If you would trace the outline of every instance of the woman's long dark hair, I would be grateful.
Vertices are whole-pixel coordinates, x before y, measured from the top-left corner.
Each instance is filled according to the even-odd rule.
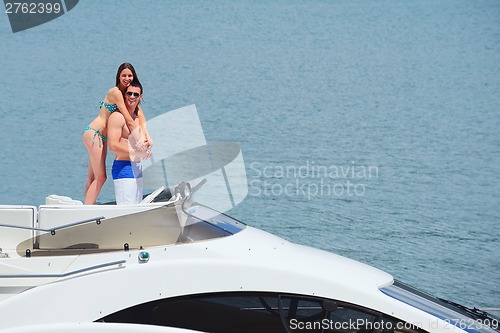
[[[140,85],[140,82],[137,75],[137,74],[132,64],[128,63],[122,63],[119,67],[117,71],[116,78],[116,87],[119,87],[120,81],[120,76],[121,72],[125,69],[130,69],[133,75],[133,81],[139,82]],[[124,93],[124,91],[121,92]]]

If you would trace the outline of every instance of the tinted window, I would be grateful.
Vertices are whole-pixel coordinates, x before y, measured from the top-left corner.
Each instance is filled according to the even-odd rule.
[[[301,296],[282,296],[282,302],[284,319],[291,332],[318,332],[357,333],[361,332],[366,333],[374,331],[374,325],[370,324],[381,321],[382,315],[357,307],[341,302]]]
[[[218,333],[234,332],[249,333],[272,333],[305,332],[324,333],[328,332],[345,333],[420,333],[424,332],[382,314],[366,309],[341,302],[307,296],[291,295],[286,295],[275,293],[259,293],[239,292],[232,293],[202,294],[154,301],[132,307],[107,316],[99,320],[106,322],[133,323],[166,326]]]
[[[282,326],[277,305],[278,299],[276,295],[247,293],[236,294],[228,293],[226,294],[217,294],[201,295],[155,301],[136,306],[102,318],[101,322],[140,323],[167,326],[219,333],[249,332],[275,333],[286,332]]]

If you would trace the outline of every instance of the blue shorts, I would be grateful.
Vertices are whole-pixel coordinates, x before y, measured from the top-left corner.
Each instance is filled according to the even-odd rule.
[[[116,205],[134,204],[138,204],[142,201],[143,195],[143,184],[141,167],[140,163],[123,160],[114,160],[112,168],[112,175],[115,189]]]
[[[112,167],[112,176],[113,180],[128,178],[142,178],[142,170],[140,162],[134,162],[126,160],[114,160]]]

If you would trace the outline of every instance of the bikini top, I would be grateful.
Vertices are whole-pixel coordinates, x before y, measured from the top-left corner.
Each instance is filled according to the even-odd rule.
[[[99,107],[101,108],[103,104],[107,110],[111,113],[112,113],[118,110],[118,106],[115,104],[110,104],[106,103],[102,100],[101,102],[100,100],[100,104]]]

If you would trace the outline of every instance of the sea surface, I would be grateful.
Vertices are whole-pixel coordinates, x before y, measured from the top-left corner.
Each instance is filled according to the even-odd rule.
[[[240,145],[248,179],[248,197],[229,214],[251,225],[269,231],[289,240],[334,252],[385,270],[398,279],[437,296],[475,307],[500,307],[500,2],[495,0],[351,1],[265,1],[261,0],[213,1],[81,1],[75,8],[51,22],[13,34],[6,13],[0,13],[0,149],[3,158],[0,167],[0,204],[40,205],[48,194],[66,195],[82,200],[87,168],[87,153],[82,143],[83,128],[98,114],[98,103],[114,83],[117,66],[123,62],[133,63],[145,88],[143,108],[148,119],[189,104],[196,104],[207,141],[231,141]],[[99,201],[112,200],[114,196],[110,174]]]

